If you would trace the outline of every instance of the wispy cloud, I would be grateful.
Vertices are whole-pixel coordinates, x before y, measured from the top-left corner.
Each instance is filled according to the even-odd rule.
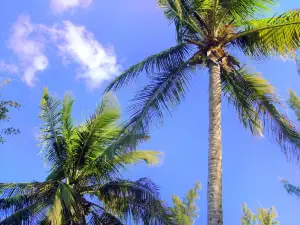
[[[6,61],[0,60],[0,72],[2,72],[15,73],[13,74],[18,73],[19,69],[17,65],[7,63],[5,62]]]
[[[84,8],[88,7],[92,2],[94,0],[50,0],[50,4],[53,11],[59,13],[70,9],[79,7]]]
[[[79,71],[77,77],[80,79],[84,80],[88,87],[93,89],[99,87],[103,81],[110,80],[120,73],[121,67],[122,66],[117,63],[117,59],[112,47],[105,47],[98,42],[95,38],[93,34],[87,30],[84,26],[77,26],[69,21],[66,21],[61,25],[53,28],[49,30],[59,50],[61,56],[69,61],[79,64]]]
[[[23,15],[18,18],[17,22],[13,26],[11,32],[11,36],[9,40],[9,47],[15,54],[19,60],[19,69],[21,73],[23,73],[22,79],[30,86],[33,86],[36,79],[36,73],[42,71],[46,69],[48,65],[48,60],[44,52],[44,48],[45,46],[44,41],[42,36],[40,36],[36,29],[35,25],[31,24],[29,17]],[[13,69],[13,67],[5,67],[9,69]]]

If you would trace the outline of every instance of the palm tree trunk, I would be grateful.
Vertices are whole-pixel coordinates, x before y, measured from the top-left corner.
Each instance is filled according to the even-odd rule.
[[[208,225],[223,225],[222,195],[222,154],[221,131],[221,86],[220,67],[218,64],[211,62],[210,65],[209,93],[209,140],[208,163],[208,186],[207,190],[208,210]]]

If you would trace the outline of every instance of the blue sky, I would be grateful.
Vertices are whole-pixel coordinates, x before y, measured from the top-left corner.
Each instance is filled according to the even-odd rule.
[[[7,143],[0,146],[0,182],[16,182],[37,180],[42,181],[47,173],[40,154],[36,139],[41,122],[38,118],[40,97],[45,85],[60,98],[67,91],[71,92],[76,100],[74,112],[74,116],[79,123],[92,110],[100,99],[106,84],[122,70],[151,54],[155,53],[175,44],[175,31],[164,18],[162,12],[157,6],[155,0],[140,1],[136,0],[112,0],[108,1],[76,0],[63,1],[47,0],[34,1],[28,0],[11,0],[9,1],[0,1],[0,78],[12,78],[12,82],[5,91],[5,96],[22,104],[22,108],[11,112],[11,125],[21,129],[22,134],[16,137],[7,139]],[[295,165],[288,164],[277,146],[266,139],[255,138],[241,126],[232,107],[224,101],[222,118],[224,162],[224,206],[225,224],[239,224],[241,213],[241,206],[244,201],[252,208],[276,206],[281,224],[296,225],[300,224],[300,202],[286,193],[279,181],[279,176],[300,185],[299,172]],[[151,134],[153,139],[141,146],[142,149],[153,149],[165,152],[163,163],[159,167],[149,168],[142,164],[131,169],[125,176],[133,179],[148,176],[160,186],[162,198],[170,202],[172,193],[183,196],[199,179],[202,183],[201,199],[197,202],[200,208],[200,217],[195,224],[206,224],[206,204],[208,117],[208,77],[206,71],[200,71],[194,77],[186,100],[174,113],[172,118],[167,118],[163,127],[154,127]],[[287,99],[289,87],[300,93],[300,78],[297,73],[293,62],[276,60],[264,62],[254,62],[243,58],[244,62],[263,74],[277,89],[282,99]],[[118,97],[124,110],[129,104],[129,100],[144,81],[140,82],[119,92]],[[299,7],[298,0],[282,1],[278,11]],[[295,119],[294,115],[286,109],[291,119]],[[129,117],[125,113],[124,118]]]

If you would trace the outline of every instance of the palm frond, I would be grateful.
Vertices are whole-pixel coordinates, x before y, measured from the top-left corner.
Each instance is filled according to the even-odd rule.
[[[104,225],[108,224],[115,225],[123,225],[123,224],[118,218],[113,215],[109,213],[104,210],[96,210],[96,209],[92,211],[91,214],[90,218],[88,222],[88,225]]]
[[[37,221],[41,220],[45,217],[47,209],[51,205],[57,186],[56,182],[46,182],[42,183],[36,182],[31,183],[2,184],[0,186],[1,191],[0,204],[0,210],[6,214],[6,218],[1,221],[0,224],[32,224]]]
[[[296,55],[295,60],[296,65],[298,74],[300,74],[300,59],[299,55]]]
[[[7,217],[0,221],[0,225],[6,225],[11,224],[9,225],[29,224],[34,224],[36,220],[37,221],[38,221],[45,217],[44,211],[45,207],[47,207],[44,202],[38,202],[36,203],[31,205],[25,208],[19,210],[8,216]]]
[[[53,205],[48,214],[47,217],[48,222],[52,225],[59,225],[72,222],[78,222],[86,220],[84,218],[85,214],[80,201],[80,197],[76,194],[75,190],[70,186],[60,182],[59,186],[55,195],[55,199],[53,203]]]
[[[117,126],[116,123],[120,116],[120,109],[118,105],[111,105],[105,100],[96,110],[96,112],[87,119],[85,123],[78,129],[77,152],[76,160],[77,162],[77,169],[79,166],[83,166],[87,157],[96,157],[95,155],[101,154],[101,150],[110,145],[110,143],[114,140],[119,136],[120,130]]]
[[[259,15],[264,15],[269,12],[271,12],[273,7],[277,5],[278,1],[276,0],[229,0],[231,1],[225,0],[219,0],[219,4],[223,10],[224,11],[228,11],[228,15],[230,15],[230,19],[234,18],[235,20],[239,21],[243,21],[251,19]]]
[[[200,39],[211,30],[208,29],[209,23],[209,15],[206,11],[211,11],[212,4],[210,0],[199,1],[179,0],[159,0],[159,4],[161,8],[163,8],[165,16],[170,22],[175,24],[178,43],[182,43],[185,37],[189,36],[190,37]]]
[[[149,179],[143,178],[135,182],[124,180],[119,180],[108,183],[103,186],[99,188],[96,194],[99,198],[103,202],[106,209],[121,218],[127,220],[131,218],[138,224],[142,223],[145,224],[171,224],[171,216],[169,210],[165,207],[163,203],[159,201],[158,194],[158,190],[156,186]]]
[[[233,35],[229,40],[235,45],[236,45],[247,55],[257,58],[265,57],[269,57],[281,55],[293,56],[300,47],[300,10],[293,10],[283,14],[269,18],[263,19],[252,20],[242,23],[244,24],[240,27],[241,31],[237,35]]]
[[[121,172],[125,170],[130,166],[134,165],[142,161],[146,162],[149,166],[155,165],[159,163],[159,159],[158,157],[162,153],[155,151],[146,151],[136,150],[138,151],[133,151],[122,153],[120,153],[112,158],[104,156],[98,158],[94,161],[89,164],[85,167],[84,167],[80,177],[81,181],[82,180],[88,181],[85,183],[102,183],[106,181],[110,181],[121,177]]]
[[[162,154],[161,153],[156,151],[144,151],[138,150],[133,152],[129,152],[120,155],[115,158],[114,163],[127,165],[131,165],[135,164],[140,161],[144,161],[149,165],[155,165],[159,163],[159,159],[158,156]]]
[[[288,103],[291,108],[295,113],[297,117],[298,121],[300,121],[300,100],[299,98],[294,91],[291,90],[289,91],[290,97],[288,101]]]
[[[179,44],[179,45],[172,47],[157,54],[148,57],[136,65],[132,66],[120,75],[106,87],[106,92],[112,90],[117,90],[121,87],[125,86],[129,84],[133,81],[137,79],[138,75],[139,75],[143,72],[150,73],[155,73],[163,71],[170,67],[178,65],[189,53],[190,47],[186,44]]]
[[[245,88],[245,83],[243,86],[239,86],[241,82],[243,85],[243,80],[239,82],[238,79],[245,79],[242,77],[236,77],[234,72],[230,73],[222,72],[222,81],[223,91],[224,95],[228,98],[228,102],[232,104],[236,109],[240,120],[246,129],[250,128],[251,134],[263,136],[263,125],[260,117],[260,113],[257,109],[257,99],[265,95],[271,95],[275,94],[272,86],[265,81],[259,74],[250,73],[246,68],[241,68],[238,72],[244,76],[248,76],[248,79],[252,79],[253,86]],[[253,88],[260,92],[259,97],[253,92]]]
[[[59,125],[61,121],[60,101],[53,96],[49,95],[47,87],[45,88],[43,94],[41,102],[41,111],[40,118],[45,122],[41,130],[41,134],[40,138],[42,149],[42,151],[44,154],[47,162],[51,164],[51,166],[58,167],[62,165],[65,159],[66,153],[63,147],[63,140],[60,134]]]
[[[164,112],[165,111],[171,112],[171,108],[173,108],[180,103],[183,98],[184,98],[190,77],[190,68],[187,62],[183,62],[180,66],[175,68],[171,68],[163,73],[152,79],[152,83],[144,87],[136,96],[133,100],[134,104],[130,106],[129,111],[132,115],[129,121],[126,126],[126,129],[134,133],[147,133],[151,121],[157,121],[162,124],[163,120]]]
[[[240,118],[246,127],[248,125],[253,133],[267,133],[269,137],[277,142],[286,156],[290,159],[294,159],[299,160],[299,153],[297,150],[300,145],[300,136],[298,131],[286,117],[278,110],[276,106],[282,106],[273,88],[261,77],[257,74],[251,72],[244,68],[239,69],[241,70],[235,70],[231,73],[222,72],[223,86],[225,93],[229,94],[229,101],[231,101],[237,109]]]
[[[53,168],[50,172],[50,174],[46,177],[46,181],[60,181],[64,179],[65,177],[65,172],[63,168],[61,167],[55,167],[57,168]]]
[[[66,94],[64,97],[63,102],[62,113],[61,111],[62,119],[62,132],[64,135],[64,137],[68,137],[65,139],[69,139],[69,137],[71,137],[73,127],[72,114],[71,116],[72,110],[72,109],[74,101],[71,96],[71,95]]]
[[[106,180],[112,180],[120,177],[120,173],[124,168],[125,164],[121,161],[116,161],[117,157],[128,154],[132,153],[133,154],[137,151],[136,148],[137,145],[142,142],[149,139],[149,137],[145,135],[139,135],[131,134],[122,131],[119,136],[116,136],[116,140],[112,141],[110,145],[103,149],[98,149],[98,151],[94,151],[93,154],[89,154],[89,158],[86,162],[82,169],[82,172],[78,178],[88,180],[93,180],[92,183],[96,182],[100,182]],[[142,159],[146,161],[146,158]],[[150,162],[150,155],[149,160]]]
[[[63,144],[66,154],[64,165],[59,167],[52,167],[51,175],[50,174],[51,179],[62,180],[57,178],[66,178],[68,182],[71,176],[72,177],[74,173],[73,169],[73,161],[76,154],[78,135],[76,126],[74,126],[72,116],[71,114],[74,101],[71,95],[69,94],[65,94],[62,104],[61,115],[60,130]],[[52,175],[56,175],[57,176],[53,177]]]
[[[293,195],[294,195],[298,198],[300,198],[300,187],[290,184],[288,181],[284,180],[280,181],[283,183],[284,187],[288,194]]]
[[[5,198],[14,196],[26,194],[31,193],[35,193],[35,191],[40,190],[38,191],[46,190],[55,184],[56,183],[50,182],[33,182],[29,183],[0,183],[0,194],[1,198]]]
[[[67,153],[71,153],[75,147],[74,145],[73,147],[74,140],[76,137],[74,124],[73,126],[72,116],[71,113],[72,113],[72,109],[74,101],[71,96],[72,95],[65,94],[62,104],[61,119],[61,131],[62,135],[63,135],[66,146]]]
[[[13,193],[1,195],[0,202],[0,210],[4,210],[9,213],[17,211],[27,207],[38,202],[47,202],[53,194],[56,186],[53,182],[53,184],[39,185],[39,189],[35,188],[30,188],[30,189],[26,191],[22,190],[17,193]]]
[[[156,185],[152,181],[147,178],[142,178],[136,181],[123,180],[119,179],[109,182],[103,185],[96,185],[92,186],[88,189],[90,193],[94,193],[108,205],[113,204],[113,201],[120,201],[116,198],[121,197],[130,196],[130,198],[137,199],[141,198],[148,199],[149,202],[153,200],[158,199],[159,195],[158,189]]]
[[[138,133],[128,132],[122,125],[122,129],[117,139],[115,140],[108,146],[106,148],[101,156],[101,157],[105,156],[109,159],[113,159],[116,155],[121,154],[128,152],[136,151],[136,149],[137,145],[150,139],[150,136],[145,133]]]

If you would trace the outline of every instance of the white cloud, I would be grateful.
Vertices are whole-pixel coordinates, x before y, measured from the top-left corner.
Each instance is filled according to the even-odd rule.
[[[22,78],[29,86],[33,86],[36,79],[36,73],[40,71],[44,71],[48,65],[48,60],[44,53],[44,41],[41,36],[37,32],[36,25],[30,23],[30,18],[27,16],[20,16],[17,21],[12,28],[12,32],[11,36],[9,40],[9,48],[15,53],[18,58],[20,62],[20,70],[23,74]]]
[[[8,64],[0,60],[0,71],[7,71],[17,73],[21,73],[23,81],[30,86],[34,86],[37,79],[37,73],[45,70],[48,66],[48,59],[45,52],[45,46],[53,46],[57,49],[62,60],[78,65],[77,74],[77,78],[84,81],[89,88],[97,88],[101,85],[103,81],[110,80],[119,74],[122,66],[117,63],[117,59],[112,47],[105,47],[95,39],[94,35],[83,26],[77,26],[69,21],[65,21],[58,25],[50,27],[42,24],[33,24],[28,16],[21,15],[12,27],[11,34],[8,44],[8,46],[17,57],[18,61],[17,65]]]
[[[79,72],[77,76],[79,79],[83,79],[90,88],[96,88],[100,86],[102,82],[106,80],[110,80],[114,77],[120,73],[121,67],[117,62],[117,60],[112,48],[105,48],[97,41],[92,33],[86,30],[86,28],[82,26],[76,26],[69,21],[65,21],[62,26],[49,29],[49,31],[54,39],[60,52],[60,54],[63,58],[76,63],[80,65]]]
[[[0,72],[16,73],[18,73],[19,69],[17,65],[11,64],[9,64],[2,60],[0,60]]]
[[[50,0],[50,5],[54,12],[62,12],[68,10],[72,8],[80,7],[85,8],[89,6],[92,2],[94,0]]]

